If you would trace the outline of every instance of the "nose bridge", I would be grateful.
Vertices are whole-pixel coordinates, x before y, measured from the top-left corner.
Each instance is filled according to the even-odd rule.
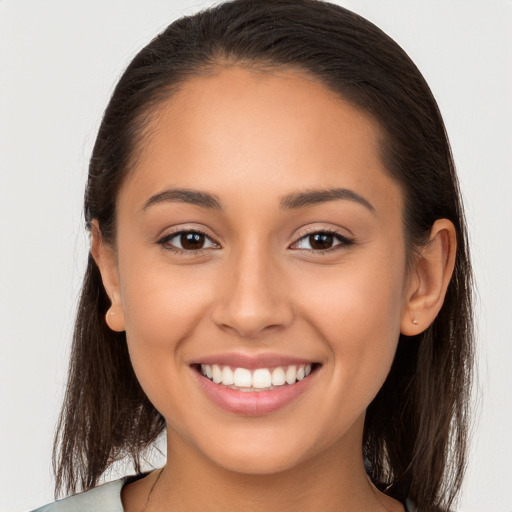
[[[234,331],[244,337],[253,337],[270,328],[284,327],[291,321],[293,314],[291,305],[287,299],[283,273],[280,270],[276,258],[265,244],[257,244],[254,240],[245,244],[229,258],[223,277],[222,290],[218,295],[219,299],[215,307],[214,320],[221,327]]]

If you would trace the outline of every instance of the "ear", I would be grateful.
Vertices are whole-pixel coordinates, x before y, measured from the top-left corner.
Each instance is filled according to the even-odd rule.
[[[104,288],[112,304],[106,314],[106,324],[114,331],[121,332],[125,330],[125,320],[122,306],[117,265],[115,253],[112,247],[104,242],[97,220],[93,220],[91,226],[91,254],[97,265],[100,271]]]
[[[431,230],[429,243],[419,249],[409,280],[406,292],[405,302],[401,324],[401,333],[410,336],[421,334],[434,320],[442,307],[448,286],[454,269],[457,243],[455,228],[452,222],[446,219],[439,219],[434,224]]]

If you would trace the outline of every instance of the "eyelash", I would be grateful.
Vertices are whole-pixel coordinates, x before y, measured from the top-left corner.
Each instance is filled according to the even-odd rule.
[[[200,255],[212,248],[220,248],[219,244],[211,239],[206,232],[196,229],[183,229],[164,236],[155,243],[174,253],[180,255],[195,256]],[[316,255],[321,255],[335,251],[345,247],[348,247],[354,244],[354,240],[347,237],[334,230],[324,229],[316,229],[304,234],[295,242],[291,245],[296,245],[301,241],[317,234],[328,235],[332,236],[339,241],[339,243],[325,250],[303,249],[292,249],[302,251],[309,253],[313,253]],[[173,246],[169,241],[183,234],[195,234],[203,236],[211,241],[216,247],[201,248],[194,250],[189,250]]]
[[[213,244],[219,247],[219,245],[215,242],[203,231],[196,229],[183,229],[166,235],[157,241],[157,244],[162,246],[166,249],[176,254],[190,256],[196,256],[202,254],[210,248],[202,248],[194,250],[189,250],[176,247],[170,244],[171,240],[181,235],[186,234],[194,234],[201,235],[208,239],[212,241]]]
[[[305,249],[294,249],[299,251],[303,251],[317,255],[321,255],[333,252],[350,246],[354,244],[354,240],[347,237],[343,235],[337,231],[328,229],[312,229],[312,230],[301,235],[299,239],[291,245],[296,245],[301,241],[310,237],[314,235],[320,234],[325,235],[329,235],[340,242],[333,246],[323,250]]]

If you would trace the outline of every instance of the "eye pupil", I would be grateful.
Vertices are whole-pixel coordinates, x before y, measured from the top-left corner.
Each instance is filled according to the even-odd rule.
[[[331,248],[334,240],[334,235],[327,233],[316,233],[309,237],[310,246],[314,249],[319,249],[319,250]]]
[[[189,233],[182,233],[180,237],[180,242],[183,248],[189,250],[200,249],[204,246],[205,240],[205,236],[199,233],[187,232]]]

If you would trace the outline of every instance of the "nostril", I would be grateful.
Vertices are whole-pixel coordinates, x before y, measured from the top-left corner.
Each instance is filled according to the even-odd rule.
[[[223,331],[245,338],[255,338],[268,333],[275,332],[290,325],[294,317],[293,308],[284,297],[279,297],[271,290],[256,289],[256,284],[252,283],[255,279],[251,277],[251,283],[238,284],[231,295],[218,300],[212,312],[212,321]],[[243,277],[238,281],[244,281]]]

